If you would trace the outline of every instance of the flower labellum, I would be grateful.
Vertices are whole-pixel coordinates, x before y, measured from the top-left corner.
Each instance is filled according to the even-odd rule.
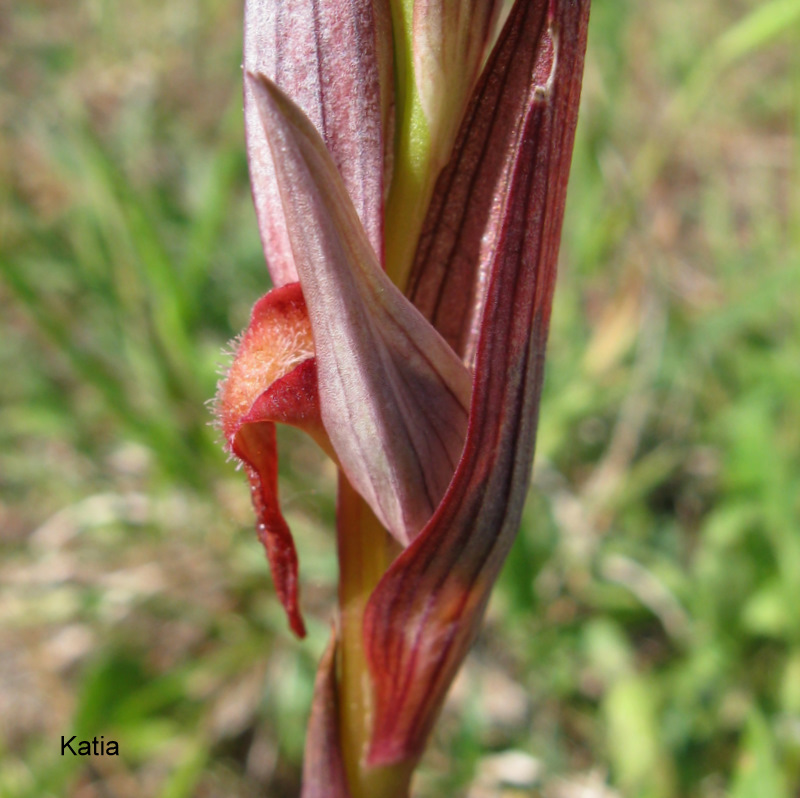
[[[402,798],[454,676],[476,635],[494,582],[515,537],[530,476],[558,250],[579,100],[590,0],[517,0],[498,35],[500,0],[247,0],[245,12],[245,115],[253,197],[274,288],[257,303],[217,402],[227,447],[244,464],[276,588],[294,631],[302,636],[296,550],[279,506],[274,423],[290,423],[308,432],[340,469],[339,513],[340,605],[330,645],[320,666],[306,747],[302,798]]]
[[[298,282],[270,291],[253,309],[250,325],[241,338],[235,359],[217,397],[217,410],[228,449],[244,464],[250,484],[258,521],[258,535],[267,553],[278,594],[285,608],[293,631],[301,637],[306,634],[298,606],[297,557],[288,526],[280,510],[277,495],[277,455],[275,423],[280,422],[294,425],[306,430],[325,447],[329,449],[319,413],[313,339],[304,300]]]

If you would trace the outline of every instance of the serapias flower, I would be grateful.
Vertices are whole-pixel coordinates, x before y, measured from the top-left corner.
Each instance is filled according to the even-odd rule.
[[[298,602],[297,556],[277,499],[276,421],[308,431],[340,468],[339,513],[340,607],[331,645],[320,666],[306,747],[303,798],[378,798],[407,795],[408,782],[452,679],[476,634],[493,584],[514,538],[530,476],[555,270],[581,83],[590,0],[517,0],[498,35],[495,30],[502,2],[487,0],[247,0],[245,15],[245,116],[253,193],[273,289],[257,303],[217,402],[228,448],[244,463],[277,591],[295,632],[304,633]]]

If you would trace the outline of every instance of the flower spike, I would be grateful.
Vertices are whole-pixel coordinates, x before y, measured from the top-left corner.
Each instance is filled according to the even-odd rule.
[[[591,0],[245,0],[245,109],[247,148],[258,223],[275,288],[257,303],[217,402],[228,449],[244,463],[277,591],[295,632],[302,636],[296,550],[278,502],[275,422],[294,424],[310,434],[340,469],[336,535],[340,577],[334,634],[317,673],[304,765],[302,798],[406,798],[416,764],[456,671],[476,636],[492,588],[516,534],[530,477],[561,228],[580,93]],[[507,20],[495,41],[499,18],[508,11]]]

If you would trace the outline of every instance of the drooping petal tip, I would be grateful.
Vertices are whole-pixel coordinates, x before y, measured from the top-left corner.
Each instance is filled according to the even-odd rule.
[[[217,401],[217,411],[228,448],[243,464],[249,480],[254,508],[256,512],[258,537],[266,551],[277,593],[286,611],[292,630],[301,637],[306,634],[299,608],[297,556],[289,528],[281,511],[278,496],[278,469],[275,422],[291,424],[305,430],[324,445],[325,437],[319,412],[316,370],[310,325],[299,283],[293,283],[273,290],[256,303],[252,311],[250,323],[240,339],[229,373],[220,386]]]

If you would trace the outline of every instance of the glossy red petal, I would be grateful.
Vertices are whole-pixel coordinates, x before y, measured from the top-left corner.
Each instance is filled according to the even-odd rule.
[[[391,138],[391,77],[392,55],[388,0],[245,0],[244,72],[265,74],[297,102],[321,134],[339,170],[376,253],[382,254],[385,151]],[[276,183],[274,166],[249,81],[245,81],[245,124],[252,190],[264,249],[275,286],[298,280]]]
[[[295,283],[271,291],[256,304],[226,380],[220,386],[217,403],[221,426],[231,451],[244,465],[250,484],[257,521],[258,536],[267,553],[276,591],[287,613],[291,629],[301,637],[306,634],[298,604],[298,569],[297,556],[289,528],[281,512],[278,497],[278,473],[275,422],[291,424],[305,430],[325,446],[325,437],[319,410],[316,369],[309,321],[299,284]]]
[[[314,686],[314,695],[306,738],[301,798],[350,798],[340,741],[338,701],[335,668],[336,646],[335,630],[319,665]]]
[[[473,395],[465,450],[448,491],[429,524],[394,563],[371,597],[365,616],[364,634],[375,690],[375,720],[369,760],[373,764],[386,764],[419,755],[457,668],[474,639],[493,583],[515,536],[530,477],[556,262],[580,91],[590,0],[518,0],[477,93],[476,104],[484,109],[466,123],[471,126],[461,138],[461,152],[472,151],[471,135],[481,138],[483,158],[490,157],[495,137],[513,154],[495,182],[489,233],[495,241],[482,268],[487,281],[477,345]],[[526,106],[519,122],[494,110],[483,96],[510,81],[519,63],[526,64]],[[491,113],[516,130],[511,139],[501,127],[486,136],[483,115]],[[480,170],[480,158],[472,166],[473,178]],[[515,104],[513,96],[500,101]],[[485,195],[478,199],[487,208]]]
[[[263,76],[254,79],[254,90],[275,161],[293,251],[313,329],[323,422],[344,472],[383,523],[401,543],[406,544],[427,522],[449,483],[463,447],[471,389],[469,373],[444,340],[382,272],[336,170],[320,138],[299,109]]]

